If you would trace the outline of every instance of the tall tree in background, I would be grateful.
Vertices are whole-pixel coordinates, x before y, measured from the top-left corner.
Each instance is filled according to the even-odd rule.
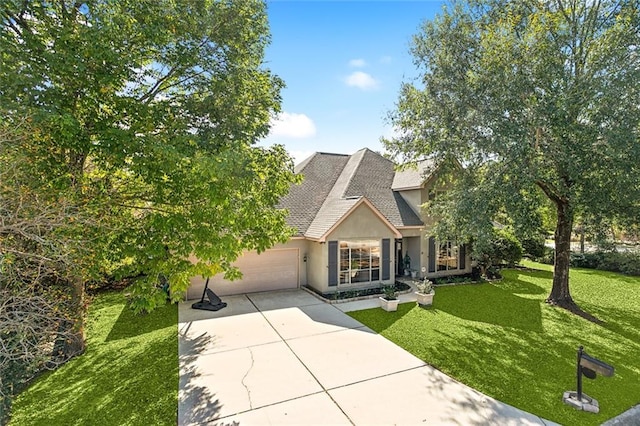
[[[295,179],[292,161],[282,146],[261,149],[254,144],[268,133],[270,119],[279,111],[282,82],[263,67],[264,50],[270,38],[264,2],[255,0],[224,1],[200,0],[177,2],[158,0],[86,1],[42,1],[6,0],[0,6],[0,119],[5,129],[27,122],[29,137],[12,140],[15,145],[4,154],[18,153],[29,173],[28,190],[43,195],[48,207],[64,205],[65,222],[57,232],[65,234],[65,253],[78,260],[67,281],[72,286],[78,317],[74,327],[79,337],[68,350],[82,351],[82,319],[84,290],[87,280],[100,274],[141,277],[131,289],[133,305],[138,310],[150,310],[166,299],[157,285],[159,275],[167,276],[173,300],[180,298],[193,275],[226,272],[232,277],[239,275],[230,265],[243,250],[263,250],[289,236],[284,213],[273,208]],[[192,265],[189,256],[200,260]]]
[[[552,201],[557,213],[553,286],[547,301],[570,309],[577,309],[569,290],[570,237],[575,216],[639,218],[640,214],[640,125],[640,5],[637,0],[603,1],[482,0],[463,4],[455,3],[432,21],[425,23],[420,33],[414,37],[411,51],[422,74],[417,84],[403,84],[396,110],[388,116],[400,135],[384,142],[392,154],[412,160],[427,156],[443,159],[453,157],[465,166],[456,188],[450,195],[446,209],[439,209],[450,231],[467,236],[484,235],[501,208],[516,216],[524,216],[533,211],[540,193]]]

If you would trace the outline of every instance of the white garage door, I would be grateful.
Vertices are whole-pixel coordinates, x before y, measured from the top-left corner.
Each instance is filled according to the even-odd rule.
[[[272,249],[259,254],[252,252],[245,253],[233,264],[240,269],[243,275],[242,280],[231,281],[225,280],[222,273],[210,279],[209,286],[216,294],[220,296],[274,290],[298,288],[298,271],[299,253],[298,249]],[[191,284],[187,295],[188,299],[199,299],[202,295],[205,280],[201,277],[195,277],[191,279]]]

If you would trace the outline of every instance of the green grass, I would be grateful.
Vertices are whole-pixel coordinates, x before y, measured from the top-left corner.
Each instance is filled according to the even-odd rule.
[[[87,328],[88,345],[85,354],[71,361],[56,371],[44,375],[15,399],[13,406],[10,426],[32,425],[175,425],[177,421],[178,365],[177,305],[168,305],[146,316],[136,316],[125,305],[123,293],[104,293],[95,298],[90,307]]]
[[[539,271],[505,270],[502,282],[437,288],[433,306],[425,310],[412,304],[401,304],[397,312],[389,313],[376,309],[354,312],[350,315],[431,365],[462,382],[486,394],[524,410],[565,425],[597,425],[625,411],[640,402],[640,278],[586,269],[571,269],[570,284],[573,297],[581,307],[604,321],[604,325],[597,325],[562,310],[543,303],[551,288],[551,266],[526,263]],[[563,391],[576,389],[576,349],[583,344],[587,353],[613,365],[615,369],[614,378],[583,379],[583,391],[600,402],[600,414],[577,411],[561,402]]]

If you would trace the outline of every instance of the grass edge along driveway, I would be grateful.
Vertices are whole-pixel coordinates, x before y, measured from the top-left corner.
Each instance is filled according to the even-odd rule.
[[[14,402],[9,425],[175,425],[177,421],[178,369],[177,305],[167,305],[147,315],[137,316],[126,306],[125,295],[121,292],[107,292],[95,296],[89,308],[87,326],[87,350],[83,355],[74,359],[56,371],[44,375],[18,396]]]
[[[571,269],[570,281],[572,296],[581,307],[605,321],[604,325],[597,325],[543,302],[551,289],[552,271],[551,266],[527,262],[525,265],[539,270],[505,270],[502,282],[454,286],[437,288],[433,307],[424,310],[412,303],[402,304],[396,313],[387,313],[378,308],[348,313],[354,318],[438,369],[477,390],[521,409],[565,425],[597,425],[640,403],[640,278],[587,269]],[[583,380],[583,391],[600,402],[600,414],[594,414],[577,411],[561,402],[563,391],[576,389],[576,349],[583,344],[587,353],[614,365],[615,377]]]

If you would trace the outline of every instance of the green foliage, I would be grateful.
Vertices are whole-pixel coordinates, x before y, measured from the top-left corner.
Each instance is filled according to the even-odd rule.
[[[99,294],[90,306],[87,325],[88,347],[85,353],[54,372],[45,374],[15,399],[10,425],[69,425],[73,424],[100,425],[173,425],[177,424],[178,382],[178,369],[177,306],[166,304],[150,314],[142,316],[135,314],[125,306],[126,300],[120,291]]]
[[[505,229],[494,229],[490,239],[486,240],[478,240],[473,246],[472,257],[477,260],[478,264],[487,268],[493,265],[498,265],[502,264],[513,265],[517,264],[522,258],[523,252],[522,246],[516,237],[509,231]]]
[[[572,253],[570,258],[571,266],[581,268],[596,269],[606,271],[617,272],[633,276],[640,276],[640,253],[636,252],[610,252],[596,251],[598,252]]]
[[[426,22],[413,40],[411,52],[421,75],[418,82],[402,84],[396,110],[389,113],[389,120],[401,136],[382,141],[392,156],[414,161],[429,157],[441,162],[454,159],[464,166],[453,188],[432,207],[432,212],[442,219],[437,232],[462,239],[488,239],[493,221],[512,226],[518,236],[550,228],[559,230],[562,236],[555,241],[567,241],[574,217],[609,218],[634,223],[640,218],[640,144],[638,138],[640,127],[640,56],[636,48],[640,43],[640,10],[636,1],[612,1],[543,2],[531,0],[479,0],[471,2],[455,2],[432,21]],[[559,273],[558,283],[568,293],[566,275]],[[568,258],[569,244],[561,248]],[[568,264],[557,265],[564,273]]]
[[[387,300],[395,300],[397,297],[397,291],[395,285],[390,285],[382,287],[383,295],[383,297]]]
[[[433,282],[425,278],[421,281],[417,281],[415,284],[418,291],[419,292],[425,294],[429,294],[433,292],[434,290],[433,286]]]
[[[28,122],[28,137],[19,140],[13,155],[22,154],[29,178],[28,187],[54,205],[60,200],[69,200],[64,226],[58,231],[70,241],[80,241],[69,246],[80,266],[69,275],[83,281],[100,276],[138,277],[131,291],[134,308],[147,311],[164,303],[153,281],[161,274],[167,277],[173,299],[178,300],[189,285],[189,276],[226,272],[229,278],[240,275],[230,265],[244,249],[262,251],[291,234],[285,223],[285,212],[274,207],[296,179],[291,159],[282,146],[262,148],[255,143],[268,133],[270,119],[279,112],[282,81],[263,66],[264,50],[270,39],[264,2],[256,0],[175,2],[151,0],[110,2],[64,2],[9,1],[2,4],[0,34],[0,124],[4,130]]]
[[[400,304],[397,313],[388,313],[375,309],[353,312],[349,315],[443,372],[485,394],[546,419],[566,425],[598,425],[636,405],[640,379],[640,371],[637,366],[637,355],[640,350],[640,318],[637,314],[637,307],[640,302],[640,280],[611,273],[582,270],[571,272],[573,292],[578,303],[604,321],[604,325],[597,325],[543,302],[551,286],[551,267],[527,262],[527,266],[545,270],[505,270],[503,280],[498,283],[439,287],[431,310],[418,309],[412,304]],[[576,389],[575,367],[576,351],[579,345],[584,345],[587,352],[615,366],[615,377],[584,381],[584,392],[600,401],[600,413],[596,414],[576,410],[561,402],[562,391]]]
[[[536,258],[544,256],[545,252],[545,242],[544,235],[536,238],[525,238],[520,240],[522,247],[523,253],[531,258]]]

